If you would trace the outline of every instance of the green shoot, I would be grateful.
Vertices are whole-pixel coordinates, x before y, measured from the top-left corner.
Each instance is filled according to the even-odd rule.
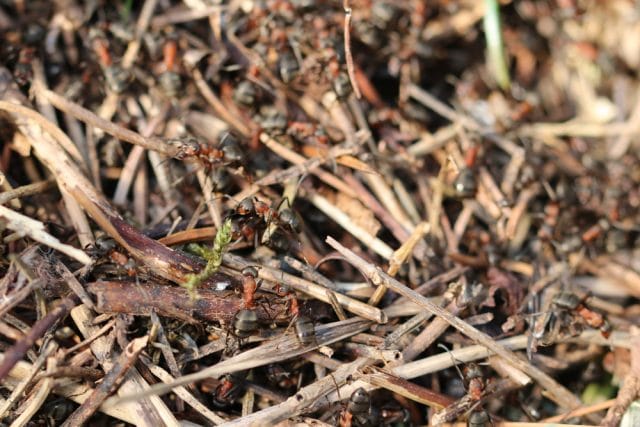
[[[232,237],[232,223],[230,219],[226,219],[217,232],[214,240],[213,249],[201,247],[198,249],[199,255],[207,260],[207,264],[203,270],[198,274],[190,274],[186,282],[181,286],[187,289],[192,299],[197,299],[197,288],[220,268],[224,252],[231,241]]]
[[[503,41],[498,0],[485,0],[485,5],[486,9],[484,17],[483,24],[487,44],[488,66],[496,81],[501,89],[506,90],[510,87],[510,80]]]
[[[121,19],[124,23],[128,22],[130,18],[133,5],[133,1],[131,0],[125,0],[121,6],[120,9],[120,15]]]

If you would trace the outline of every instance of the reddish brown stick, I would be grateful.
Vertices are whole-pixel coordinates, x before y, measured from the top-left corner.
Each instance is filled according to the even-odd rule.
[[[149,315],[153,309],[158,315],[180,319],[189,322],[199,321],[218,322],[228,324],[232,322],[237,312],[243,308],[243,300],[232,291],[213,291],[202,288],[198,290],[198,298],[193,300],[185,289],[181,288],[151,283],[139,284],[132,282],[101,282],[88,283],[87,291],[95,297],[97,310],[104,312],[114,312],[141,315]],[[256,311],[259,321],[266,323],[274,321],[280,322],[289,320],[286,301],[267,299],[270,295],[258,292],[256,296]]]

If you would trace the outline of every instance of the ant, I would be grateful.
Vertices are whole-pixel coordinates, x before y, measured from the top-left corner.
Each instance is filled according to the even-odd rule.
[[[297,58],[290,51],[284,51],[280,56],[278,62],[278,70],[281,78],[283,82],[287,84],[292,82],[296,77],[299,73],[300,69]]]
[[[216,388],[213,394],[213,403],[216,407],[223,408],[232,404],[240,395],[244,389],[242,383],[246,375],[246,371],[242,371],[224,375],[220,383]]]
[[[137,273],[135,261],[117,249],[117,243],[113,239],[103,236],[96,238],[95,244],[87,246],[85,249],[94,261],[97,261],[104,257],[108,257],[112,262],[126,271],[127,276],[131,277],[135,277]]]
[[[233,98],[237,103],[245,107],[250,107],[255,105],[258,95],[257,91],[253,83],[248,80],[244,80],[238,83],[234,91]]]
[[[287,134],[298,140],[305,141],[309,144],[325,146],[329,143],[329,139],[324,129],[320,128],[315,124],[305,122],[293,121],[288,124]]]
[[[488,427],[492,425],[492,423],[489,414],[484,410],[479,411],[473,411],[469,416],[467,422],[467,427]]]
[[[453,188],[454,196],[459,199],[465,199],[474,197],[477,190],[477,180],[473,168],[475,164],[479,150],[478,145],[474,145],[466,151],[464,160],[465,164],[464,167],[460,168],[457,176],[452,184]]]
[[[115,93],[119,94],[125,91],[128,87],[133,78],[132,74],[127,70],[113,63],[113,60],[109,50],[109,44],[106,35],[100,30],[93,29],[90,33],[89,38],[91,46],[98,58],[100,64],[103,69],[104,74],[108,87]]]
[[[603,315],[592,310],[585,305],[585,300],[589,297],[581,298],[574,294],[569,292],[561,292],[554,297],[553,302],[554,305],[559,308],[569,310],[569,312],[579,316],[588,326],[595,329],[599,329],[604,338],[608,338],[611,333],[611,324],[605,319]]]
[[[217,146],[201,144],[197,153],[196,156],[206,164],[212,165],[221,161],[225,166],[228,165],[242,163],[244,156],[238,140],[235,135],[228,131],[223,133]]]
[[[33,80],[33,71],[31,63],[35,57],[36,49],[32,47],[26,47],[21,49],[19,53],[17,62],[13,74],[15,82],[20,86],[25,86]]]
[[[239,202],[232,216],[236,218],[235,225],[234,236],[237,238],[243,237],[249,241],[254,240],[259,232],[262,231],[262,241],[268,245],[278,249],[282,249],[289,244],[282,239],[281,240],[278,232],[278,227],[289,232],[299,233],[301,229],[301,221],[291,208],[278,209],[273,209],[267,204],[254,198],[248,197]]]
[[[585,324],[594,329],[599,329],[604,338],[609,338],[611,331],[611,326],[604,316],[588,308],[584,301],[587,297],[581,299],[576,295],[570,292],[561,292],[553,297],[550,305],[552,309],[545,313],[544,318],[539,322],[534,322],[532,328],[533,328],[530,352],[535,350],[536,344],[539,342],[543,345],[550,343],[561,333],[566,331],[570,336],[577,336],[582,330],[582,325]]]
[[[306,346],[310,345],[316,341],[315,329],[313,323],[309,317],[305,316],[298,316],[294,323],[294,327],[296,334],[297,339],[302,346]]]
[[[278,386],[283,389],[289,389],[294,388],[297,384],[299,375],[294,375],[292,370],[286,368],[279,364],[271,364],[266,367],[266,376],[269,382]]]
[[[341,427],[363,426],[376,425],[375,420],[372,419],[371,396],[364,388],[360,387],[353,392],[350,397],[345,410],[340,414],[339,425]]]
[[[315,328],[313,322],[309,317],[300,314],[300,307],[294,292],[290,291],[281,285],[278,285],[276,289],[276,294],[282,297],[288,297],[290,303],[288,310],[293,320],[293,325],[297,339],[301,346],[307,346],[316,342]]]
[[[450,405],[434,416],[432,420],[435,424],[437,418],[437,423],[447,422],[459,416],[465,411],[468,415],[467,425],[471,427],[487,427],[493,425],[491,418],[482,406],[482,400],[487,394],[487,388],[488,384],[485,380],[483,373],[479,365],[475,363],[467,363],[463,369],[464,373],[458,368],[457,362],[453,356],[445,346],[439,345],[449,353],[454,362],[454,366],[460,377],[464,380],[466,393],[462,398]]]
[[[174,97],[180,91],[182,82],[179,74],[175,71],[176,65],[176,61],[178,50],[178,44],[175,38],[171,37],[164,43],[163,48],[164,72],[159,77],[159,82],[166,95],[170,97]]]

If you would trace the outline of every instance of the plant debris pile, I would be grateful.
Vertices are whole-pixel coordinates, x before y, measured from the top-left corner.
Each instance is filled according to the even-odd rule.
[[[0,418],[8,425],[299,425],[373,426],[446,425],[490,426],[502,422],[618,425],[640,394],[639,267],[636,252],[639,239],[640,172],[639,163],[640,95],[638,82],[640,10],[629,0],[497,1],[342,0],[122,1],[37,0],[0,3],[0,295]]]

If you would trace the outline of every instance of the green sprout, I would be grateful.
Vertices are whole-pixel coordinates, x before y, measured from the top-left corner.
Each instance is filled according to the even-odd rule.
[[[489,68],[500,88],[506,91],[510,86],[510,80],[503,41],[498,0],[485,0],[485,5],[486,9],[484,17],[483,24],[487,45],[488,63]]]
[[[124,22],[128,22],[130,18],[133,5],[133,0],[125,0],[121,6],[120,9],[120,16],[122,21]]]
[[[226,219],[222,225],[218,230],[214,239],[213,248],[209,249],[201,246],[190,248],[207,260],[207,264],[203,270],[197,274],[189,274],[186,282],[180,285],[187,289],[192,299],[197,299],[197,288],[221,267],[223,254],[232,239],[232,224],[231,219]]]

